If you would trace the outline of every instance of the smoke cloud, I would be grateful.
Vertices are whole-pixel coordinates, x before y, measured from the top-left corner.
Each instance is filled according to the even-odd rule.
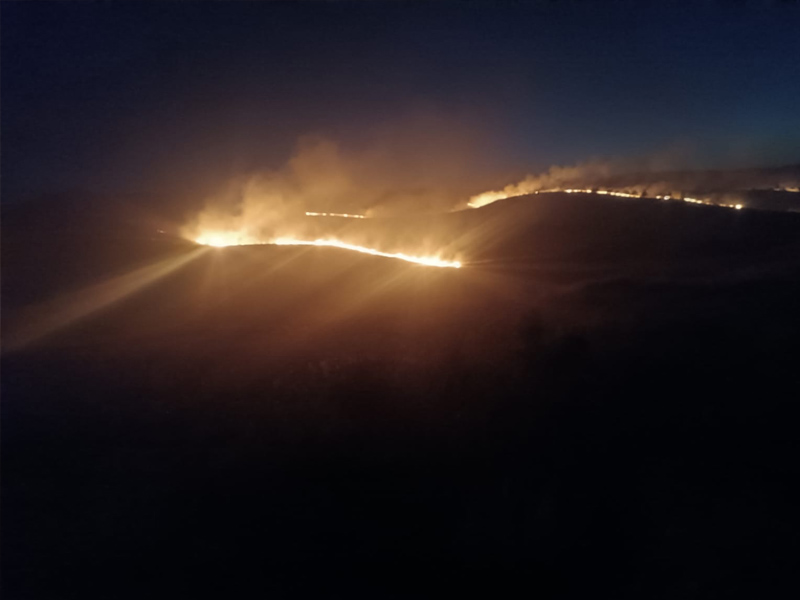
[[[667,196],[712,204],[792,210],[800,209],[800,196],[794,193],[778,197],[753,196],[751,190],[792,191],[800,190],[800,167],[703,171],[673,170],[687,160],[674,152],[637,159],[597,159],[571,166],[555,166],[500,188],[497,182],[508,181],[513,170],[502,164],[504,158],[486,151],[494,146],[487,126],[476,125],[473,120],[426,114],[402,119],[384,127],[370,127],[371,137],[347,144],[328,136],[301,136],[288,160],[279,168],[247,172],[234,177],[208,199],[205,208],[193,216],[181,233],[193,240],[210,233],[224,236],[225,243],[252,243],[269,241],[285,236],[313,239],[320,230],[305,213],[329,213],[379,217],[414,215],[480,207],[505,198],[539,192],[572,189],[608,190],[635,196]]]
[[[206,207],[182,230],[185,236],[195,240],[201,232],[216,231],[236,232],[238,243],[266,240],[284,235],[298,235],[309,226],[305,213],[343,213],[377,217],[447,211],[457,207],[465,208],[467,198],[497,181],[497,167],[484,152],[486,136],[480,128],[439,117],[426,116],[412,119],[384,128],[354,147],[324,136],[306,136],[299,139],[290,159],[280,168],[243,174],[233,178],[207,201]]]
[[[470,198],[468,206],[477,208],[505,198],[547,191],[558,191],[570,189],[594,189],[621,192],[629,195],[654,197],[667,195],[676,198],[698,196],[712,203],[726,204],[752,201],[752,191],[800,192],[800,166],[730,170],[674,171],[663,170],[663,160],[636,163],[620,160],[594,160],[574,166],[554,166],[544,173],[528,176],[517,183],[510,184],[500,189],[484,192]]]

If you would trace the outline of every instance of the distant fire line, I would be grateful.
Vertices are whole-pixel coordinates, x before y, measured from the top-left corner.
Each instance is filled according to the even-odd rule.
[[[346,218],[363,219],[368,218],[364,215],[341,213],[313,212],[305,212],[305,216],[320,217],[333,217]]]
[[[701,204],[711,206],[717,206],[739,210],[743,208],[743,204],[725,204],[721,203],[717,204],[707,200],[684,196],[683,198],[675,197],[668,195],[656,195],[655,198],[662,200],[669,200],[673,199],[679,201],[695,204]],[[639,194],[633,194],[633,193],[604,190],[570,189],[565,189],[565,193],[594,193],[602,195],[609,195],[621,197],[634,198],[643,197]],[[539,193],[538,191],[533,193]]]
[[[639,193],[633,193],[610,190],[566,188],[568,189],[558,189],[536,190],[529,192],[533,194],[548,193],[576,193],[606,195],[629,198],[639,198],[644,197]],[[740,210],[744,208],[744,205],[739,203],[735,204],[714,203],[708,200],[684,196],[680,197],[667,195],[656,195],[655,198],[661,200],[673,200],[686,202],[692,204],[700,204],[710,206],[715,206]],[[479,208],[495,202],[501,200],[511,197],[516,194],[507,194],[504,192],[487,192],[472,198],[468,203],[469,208]]]

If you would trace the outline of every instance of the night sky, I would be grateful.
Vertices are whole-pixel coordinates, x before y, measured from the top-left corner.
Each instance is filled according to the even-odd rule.
[[[411,2],[0,2],[0,191],[2,195],[1,486],[1,600],[382,599],[498,598],[676,600],[800,598],[800,434],[800,0]]]
[[[430,114],[478,132],[487,160],[524,172],[599,157],[678,155],[695,167],[780,165],[800,161],[800,6],[794,3],[606,3],[560,2],[504,4],[436,3],[2,3],[2,183],[5,202],[56,190],[200,192],[236,173],[277,167],[286,160],[300,135],[317,134],[356,146],[413,114]]]

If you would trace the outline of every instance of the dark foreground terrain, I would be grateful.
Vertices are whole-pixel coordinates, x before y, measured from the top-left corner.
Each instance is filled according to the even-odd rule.
[[[42,314],[61,315],[70,302],[87,305],[86,287],[103,281],[132,293],[49,335],[4,352],[2,368],[2,593],[5,599],[250,597],[371,598],[513,597],[572,598],[796,598],[796,567],[800,552],[797,479],[800,382],[800,215],[551,194],[512,200],[434,219],[348,224],[354,237],[392,231],[393,239],[448,244],[468,263],[460,270],[434,269],[328,249],[243,247],[204,251],[152,231],[106,229],[103,236],[70,227],[40,233],[24,219],[3,214],[3,344],[24,338]],[[195,252],[185,265],[150,283],[153,271]]]

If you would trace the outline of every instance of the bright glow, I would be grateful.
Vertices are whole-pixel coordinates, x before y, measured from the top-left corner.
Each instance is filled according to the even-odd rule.
[[[216,232],[203,233],[195,239],[195,242],[201,245],[216,247],[225,247],[229,246],[255,244],[259,242],[253,238],[238,232],[230,231],[214,231]]]
[[[570,194],[589,194],[604,195],[628,198],[638,198],[643,197],[641,193],[635,193],[627,191],[573,188],[557,189],[545,189],[530,191],[523,191],[514,186],[509,186],[501,191],[491,191],[472,197],[468,203],[470,208],[478,208],[500,200],[519,195],[562,192]],[[655,198],[662,200],[681,200],[686,203],[710,206],[715,206],[740,210],[744,208],[744,204],[732,204],[716,203],[711,200],[691,197],[674,198],[670,195],[656,195]]]
[[[495,191],[489,191],[491,192],[486,192],[473,197],[469,200],[468,205],[471,208],[478,208],[515,195],[515,192]]]
[[[303,240],[289,237],[280,237],[267,242],[253,240],[247,236],[243,236],[233,233],[215,233],[200,234],[195,240],[198,244],[217,247],[221,247],[237,245],[283,245],[329,247],[338,248],[381,257],[392,258],[426,266],[449,268],[458,268],[462,266],[461,262],[444,260],[435,256],[414,256],[403,253],[392,253],[384,252],[371,248],[350,244],[334,239]]]
[[[363,215],[342,213],[311,212],[305,212],[305,216],[320,217],[334,217],[347,218],[362,219],[367,218]]]
[[[327,247],[331,247],[349,250],[367,254],[389,258],[393,258],[427,266],[440,267],[459,268],[462,266],[460,262],[443,260],[437,257],[429,256],[421,256],[423,257],[412,256],[402,253],[388,253],[379,251],[371,248],[350,244],[336,240],[319,239],[311,241],[294,239],[295,238],[278,238],[270,242],[276,245],[297,245]]]
[[[618,197],[633,198],[639,198],[641,194],[634,193],[610,190],[575,189],[566,189],[562,190],[546,190],[549,192],[553,192],[562,191],[568,193],[584,193],[588,194],[595,193],[601,195],[609,195]]]

